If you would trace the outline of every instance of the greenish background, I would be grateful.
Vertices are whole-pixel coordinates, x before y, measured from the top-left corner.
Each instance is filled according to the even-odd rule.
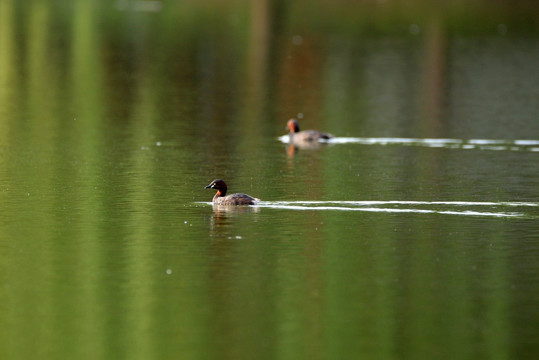
[[[0,353],[0,359],[534,359],[538,358],[539,298],[539,145],[539,31],[539,14],[534,1],[85,1],[0,0]],[[346,143],[311,149],[290,149],[279,141],[287,119],[300,114],[302,127],[322,129],[342,137],[488,139],[501,141],[502,146],[422,146],[420,142],[393,145]],[[203,188],[214,178],[225,178],[232,192],[246,192],[265,201],[261,208],[215,210],[208,203],[214,193]],[[298,211],[289,201],[318,201],[320,205]],[[365,204],[368,200],[383,202],[379,207]],[[518,139],[531,140],[531,145],[519,145]],[[332,210],[321,201],[334,201]]]

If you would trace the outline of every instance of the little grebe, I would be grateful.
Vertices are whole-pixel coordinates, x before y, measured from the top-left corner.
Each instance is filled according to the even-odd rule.
[[[214,179],[210,184],[205,187],[206,189],[210,188],[218,190],[213,199],[213,205],[253,205],[260,201],[260,199],[252,197],[246,194],[241,193],[237,193],[226,195],[227,189],[227,185],[223,180],[219,179]]]
[[[300,131],[299,124],[297,120],[293,118],[287,122],[287,127],[289,131],[289,143],[300,143],[317,142],[321,139],[329,139],[334,137],[334,135],[327,133],[320,132],[315,130],[308,130]]]

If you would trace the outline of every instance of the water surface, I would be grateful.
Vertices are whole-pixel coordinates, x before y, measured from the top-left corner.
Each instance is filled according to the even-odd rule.
[[[534,359],[538,357],[539,297],[539,121],[539,77],[535,76],[539,55],[537,30],[522,8],[472,10],[453,5],[445,16],[429,16],[428,11],[380,7],[376,13],[347,3],[305,12],[299,1],[266,8],[239,3],[209,6],[168,2],[104,2],[79,0],[67,7],[55,1],[2,1],[0,7],[0,294],[0,358],[5,359],[340,359],[463,358]],[[214,192],[203,187],[216,177],[226,179],[230,192],[244,192],[264,200],[258,207],[214,208],[210,202]],[[284,127],[289,117],[298,117],[302,127],[332,132],[338,138],[306,148],[287,144]]]

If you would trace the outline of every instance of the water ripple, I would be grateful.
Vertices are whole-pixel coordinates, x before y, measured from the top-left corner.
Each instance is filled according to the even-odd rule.
[[[533,202],[480,202],[458,201],[409,201],[392,200],[388,201],[281,201],[271,202],[271,204],[280,205],[287,205],[300,204],[307,205],[330,204],[341,204],[361,206],[386,205],[440,205],[463,206],[512,206],[535,207],[539,207],[539,203]]]
[[[513,218],[537,218],[537,214],[531,214],[524,208],[532,208],[539,207],[539,203],[533,202],[479,202],[457,201],[263,201],[258,204],[250,207],[287,210],[312,211],[352,211],[386,213],[401,213],[434,214],[467,216],[486,217]],[[513,210],[517,207],[519,211],[508,211],[507,207]],[[488,207],[488,211],[477,208]],[[203,204],[211,205],[212,203],[203,202]]]
[[[387,213],[438,214],[446,215],[475,216],[509,218],[537,218],[523,211],[506,211],[506,207],[513,210],[517,207],[521,210],[524,208],[538,207],[539,203],[531,202],[502,202],[452,201],[396,201],[286,201],[262,202],[257,206],[266,208],[292,210],[306,210],[355,211]],[[485,207],[489,207],[487,211],[483,210]]]
[[[539,140],[529,139],[530,140],[522,139],[515,140],[503,139],[470,139],[432,138],[409,138],[387,137],[337,137],[327,140],[320,140],[320,142],[331,144],[353,144],[351,143],[366,145],[392,145],[415,146],[455,149],[473,149],[497,151],[522,151],[539,152]],[[277,139],[284,143],[288,143],[289,139],[288,135],[283,135]]]
[[[431,214],[458,215],[465,216],[476,216],[499,217],[524,217],[526,214],[515,212],[490,212],[466,210],[462,211],[450,210],[414,209],[410,208],[388,208],[366,207],[350,207],[328,206],[312,206],[290,205],[282,205],[260,204],[259,207],[265,207],[278,209],[299,210],[326,210],[349,211],[376,212],[383,213],[408,213]]]

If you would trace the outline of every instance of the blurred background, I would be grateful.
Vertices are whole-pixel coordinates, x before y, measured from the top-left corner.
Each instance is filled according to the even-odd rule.
[[[539,354],[539,261],[539,212],[539,5],[533,0],[290,0],[114,0],[0,0],[0,324],[0,359],[361,359],[535,359]],[[309,149],[289,147],[278,140],[290,117],[297,117],[301,125],[357,140]],[[225,178],[232,192],[246,192],[267,202],[265,208],[220,211],[209,204],[214,192],[203,189],[213,178]],[[316,202],[317,206],[289,207],[292,201]],[[382,138],[412,140],[387,144]],[[423,139],[450,139],[439,143]]]

